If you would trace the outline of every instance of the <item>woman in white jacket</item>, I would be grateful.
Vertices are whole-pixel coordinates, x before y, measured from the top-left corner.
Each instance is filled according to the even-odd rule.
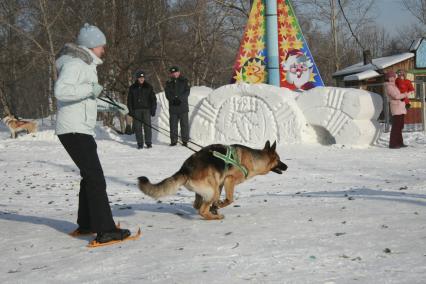
[[[56,63],[59,75],[54,88],[58,111],[57,116],[56,133],[60,141],[80,171],[82,179],[80,185],[78,216],[77,222],[79,227],[71,234],[75,235],[97,233],[95,243],[105,244],[109,242],[114,242],[126,239],[131,235],[129,230],[116,228],[112,215],[106,191],[106,184],[102,168],[97,153],[97,145],[94,139],[94,129],[98,111],[120,111],[123,115],[127,114],[127,107],[123,104],[118,104],[122,109],[116,107],[101,100],[97,99],[103,88],[98,82],[96,66],[102,63],[101,57],[104,53],[104,47],[106,43],[105,35],[95,26],[85,24],[79,33],[76,44],[66,44],[61,51]]]

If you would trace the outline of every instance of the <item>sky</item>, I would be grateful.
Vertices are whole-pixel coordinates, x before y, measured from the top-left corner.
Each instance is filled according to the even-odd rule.
[[[374,0],[375,5],[370,12],[372,15],[376,14],[376,24],[380,27],[384,27],[386,31],[392,35],[396,35],[407,26],[418,22],[414,16],[408,11],[404,8],[402,4],[403,0]],[[350,15],[351,15],[350,11],[344,11],[351,19]],[[367,3],[368,0],[355,0],[360,1]]]
[[[375,0],[377,9],[378,11],[377,24],[385,27],[387,31],[393,35],[397,34],[399,31],[398,29],[414,23],[416,22],[416,19],[406,10],[402,7],[402,0]]]

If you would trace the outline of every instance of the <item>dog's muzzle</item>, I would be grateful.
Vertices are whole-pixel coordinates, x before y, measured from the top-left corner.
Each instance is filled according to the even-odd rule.
[[[280,161],[279,161],[278,165],[271,169],[271,171],[272,171],[278,174],[282,174],[282,172],[287,170],[287,165]]]

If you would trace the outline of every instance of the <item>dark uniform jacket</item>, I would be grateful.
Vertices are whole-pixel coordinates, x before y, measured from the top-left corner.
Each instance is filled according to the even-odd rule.
[[[166,83],[165,89],[165,93],[166,97],[169,102],[169,112],[175,114],[183,113],[185,112],[189,112],[188,99],[190,92],[190,86],[188,80],[181,76],[178,78],[173,78],[169,79]]]
[[[129,111],[129,115],[133,115],[135,110],[146,109],[150,110],[152,116],[154,117],[157,105],[156,98],[153,88],[149,83],[145,82],[141,85],[137,80],[135,83],[130,86],[128,96],[127,104]]]

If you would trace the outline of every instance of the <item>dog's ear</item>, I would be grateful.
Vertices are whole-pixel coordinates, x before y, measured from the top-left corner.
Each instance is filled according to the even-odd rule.
[[[276,149],[276,141],[274,141],[274,142],[270,148],[271,151],[275,151]]]
[[[270,148],[270,142],[271,141],[267,140],[264,147],[264,150],[269,150]]]

